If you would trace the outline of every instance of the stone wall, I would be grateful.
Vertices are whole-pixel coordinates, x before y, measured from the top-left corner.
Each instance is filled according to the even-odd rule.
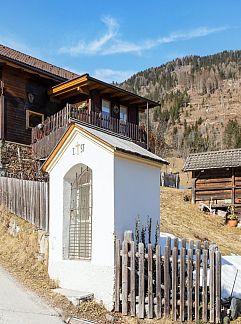
[[[41,163],[37,161],[32,158],[32,149],[30,145],[26,145],[7,141],[1,140],[0,143],[0,175],[14,177],[31,180],[42,180],[46,178],[40,169]]]

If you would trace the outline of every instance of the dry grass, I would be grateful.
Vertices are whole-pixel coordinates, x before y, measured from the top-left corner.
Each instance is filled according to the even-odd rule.
[[[56,283],[49,278],[46,263],[37,261],[38,247],[38,233],[36,228],[18,217],[8,212],[4,208],[0,207],[0,264],[15,277],[26,287],[32,290],[45,300],[48,304],[57,309],[65,319],[66,318],[73,316],[95,321],[97,323],[107,323],[106,318],[106,314],[110,313],[115,319],[114,323],[129,323],[133,324],[148,323],[148,320],[140,320],[127,317],[123,317],[119,314],[114,314],[107,311],[104,306],[97,303],[95,301],[85,302],[78,307],[73,306],[66,298],[53,292],[53,288],[57,287]],[[8,233],[9,223],[10,219],[14,219],[21,229],[21,230],[16,237],[14,237]],[[150,323],[160,323],[164,324],[171,323],[171,321],[163,320],[154,320]]]
[[[241,255],[241,229],[235,228],[231,228],[224,224],[221,218],[217,216],[203,213],[204,212],[199,211],[198,207],[190,203],[183,200],[184,195],[190,195],[190,191],[186,191],[169,188],[161,188],[161,231],[170,233],[180,238],[206,240],[217,244],[224,255],[237,254]]]
[[[107,312],[104,306],[100,305],[93,301],[84,303],[79,307],[74,306],[64,297],[51,291],[53,288],[57,287],[56,283],[49,278],[46,263],[37,261],[38,247],[38,233],[35,227],[21,219],[8,212],[2,207],[0,210],[0,263],[15,277],[25,286],[44,298],[51,306],[57,308],[62,315],[66,318],[70,316],[77,316],[91,320],[95,320],[99,323],[105,323],[105,316]],[[8,232],[8,227],[10,218],[15,220],[21,229],[16,237],[11,236]]]
[[[78,307],[73,306],[67,299],[53,292],[52,288],[56,287],[56,283],[49,278],[46,264],[38,261],[36,257],[38,250],[37,231],[35,227],[7,212],[4,208],[0,208],[0,263],[22,283],[42,297],[52,306],[58,309],[62,313],[64,317],[75,316],[95,321],[99,323],[106,323],[106,314],[108,313],[104,307],[94,302],[87,302]],[[173,234],[180,238],[200,239],[203,240],[207,239],[211,242],[218,244],[223,254],[230,254],[232,253],[241,254],[241,246],[240,242],[241,230],[229,228],[223,224],[219,217],[201,213],[196,206],[191,205],[189,202],[184,202],[182,197],[190,192],[167,188],[162,188],[161,192],[161,231]],[[128,317],[121,317],[118,313],[115,316],[115,323],[129,323],[133,324],[150,323],[159,323],[168,324],[172,322],[168,320],[140,320]],[[20,233],[15,237],[9,235],[7,230],[10,218],[14,218],[21,229]]]

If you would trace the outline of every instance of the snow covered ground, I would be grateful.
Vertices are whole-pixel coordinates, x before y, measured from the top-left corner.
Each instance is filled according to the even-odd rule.
[[[234,285],[233,296],[237,298],[241,298],[241,256],[235,256],[237,255],[233,256],[222,256],[222,298],[225,298],[230,296],[232,291],[233,285]],[[234,282],[236,274],[237,274],[235,285],[234,284]]]

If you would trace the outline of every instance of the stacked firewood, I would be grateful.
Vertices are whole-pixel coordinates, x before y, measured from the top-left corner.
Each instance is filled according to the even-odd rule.
[[[32,158],[32,150],[31,146],[10,142],[2,142],[1,153],[2,165],[6,175],[10,177],[14,177],[23,179],[32,180],[46,181],[46,175],[41,170],[41,166],[40,162]]]

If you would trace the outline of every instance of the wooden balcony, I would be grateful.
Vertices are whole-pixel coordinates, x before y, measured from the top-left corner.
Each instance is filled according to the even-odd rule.
[[[85,125],[91,125],[107,132],[121,136],[134,142],[146,148],[147,137],[145,129],[138,125],[122,121],[113,117],[105,116],[100,113],[88,112],[83,109],[80,109],[73,105],[68,104],[64,109],[49,117],[45,120],[43,124],[39,125],[32,129],[32,141],[33,157],[36,159],[42,159],[47,157],[51,152],[65,132],[71,122],[78,122]]]

